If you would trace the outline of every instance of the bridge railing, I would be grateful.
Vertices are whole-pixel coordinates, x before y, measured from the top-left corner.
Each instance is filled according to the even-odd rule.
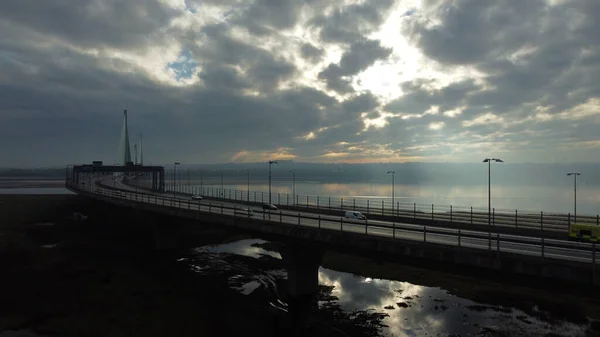
[[[595,271],[597,250],[595,243],[586,243],[502,234],[455,229],[405,224],[362,221],[346,219],[342,217],[286,211],[277,211],[273,212],[260,209],[252,209],[255,215],[250,215],[245,209],[218,201],[214,202],[210,200],[198,201],[148,193],[102,188],[98,186],[91,186],[67,184],[67,187],[80,193],[117,200],[126,200],[134,203],[143,203],[168,208],[201,213],[211,213],[241,219],[251,220],[260,219],[274,223],[310,227],[320,230],[347,232],[368,235],[374,235],[396,239],[419,241],[423,243],[451,245],[460,248],[471,248],[493,250],[499,253],[514,253],[542,258],[568,260],[578,262],[591,263]]]
[[[394,217],[408,221],[412,219],[427,220],[450,223],[478,225],[487,225],[560,231],[567,231],[574,219],[571,214],[544,212],[509,210],[492,208],[490,213],[487,208],[446,205],[424,204],[400,202],[394,202],[383,200],[375,201],[363,198],[326,197],[303,195],[295,195],[276,193],[271,193],[271,203],[280,206],[299,208],[310,210],[349,211],[359,211],[368,216],[385,217]],[[224,189],[213,187],[203,187],[179,185],[175,186],[166,184],[167,191],[190,195],[197,194],[213,199],[255,203],[267,203],[269,199],[268,192],[264,192]],[[584,223],[600,225],[600,216],[577,215],[577,223]]]

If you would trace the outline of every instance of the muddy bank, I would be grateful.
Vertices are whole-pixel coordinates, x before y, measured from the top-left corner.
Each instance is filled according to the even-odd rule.
[[[50,336],[272,336],[273,328],[267,309],[229,288],[220,275],[195,276],[183,265],[174,262],[179,254],[175,251],[156,251],[154,233],[147,225],[152,222],[107,205],[100,207],[76,196],[56,196],[0,196],[0,213],[4,217],[0,223],[0,267],[3,272],[3,281],[0,290],[0,331],[27,329]],[[185,233],[198,244],[213,244],[241,238],[221,231],[207,231],[196,228]],[[80,212],[90,217],[85,222],[66,219],[72,212]],[[169,223],[173,226],[187,226],[183,224]]]
[[[482,275],[478,277],[472,273],[454,273],[446,271],[438,266],[419,267],[412,263],[396,263],[391,259],[362,257],[330,251],[326,251],[321,267],[376,279],[397,280],[419,285],[447,289],[450,294],[475,301],[501,306],[517,308],[533,316],[549,321],[566,320],[575,323],[584,323],[588,321],[588,317],[595,320],[600,320],[600,294],[597,289],[572,286],[568,287],[561,284],[539,283],[535,280],[516,279],[508,277],[494,280],[492,275]],[[279,251],[281,245],[273,242],[266,242],[255,246],[272,251]],[[600,335],[600,324],[595,324],[598,328]]]
[[[575,323],[583,323],[587,321],[587,317],[600,320],[600,297],[597,290],[585,291],[576,287],[552,286],[545,284],[536,285],[531,283],[494,281],[486,278],[480,278],[441,271],[388,262],[329,252],[324,256],[323,267],[349,272],[354,274],[376,278],[399,280],[420,285],[447,289],[450,294],[480,302],[509,307],[517,308],[533,316],[550,321],[565,320]]]

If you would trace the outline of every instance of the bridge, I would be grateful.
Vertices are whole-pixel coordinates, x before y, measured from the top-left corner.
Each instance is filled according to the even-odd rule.
[[[316,292],[318,285],[318,270],[324,251],[331,250],[362,255],[381,255],[400,260],[423,261],[424,266],[431,262],[518,275],[526,275],[580,284],[597,285],[596,244],[573,242],[536,236],[529,236],[408,223],[389,215],[385,220],[370,219],[363,221],[344,218],[342,211],[316,208],[264,210],[256,204],[243,201],[217,199],[192,200],[188,194],[142,189],[125,182],[136,178],[125,175],[115,177],[79,172],[85,176],[74,179],[72,174],[67,177],[66,188],[82,196],[132,209],[138,212],[157,214],[194,221],[200,226],[216,226],[250,234],[268,240],[282,242],[286,248],[281,253],[288,272],[290,297],[302,298]],[[252,214],[247,212],[248,207],[253,210]]]

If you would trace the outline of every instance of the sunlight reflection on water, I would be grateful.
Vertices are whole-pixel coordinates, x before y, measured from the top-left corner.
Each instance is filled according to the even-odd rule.
[[[497,209],[514,210],[524,210],[568,213],[573,211],[573,189],[562,186],[496,186],[492,185],[492,207]],[[487,185],[459,186],[424,185],[404,185],[396,184],[394,188],[394,201],[400,203],[402,207],[407,208],[414,203],[425,205],[435,204],[436,206],[449,208],[449,206],[487,208],[488,200]],[[339,204],[339,198],[344,198],[346,204],[350,204],[352,199],[364,202],[370,198],[376,208],[382,200],[387,203],[391,202],[392,189],[391,184],[374,183],[326,183],[320,184],[296,182],[295,186],[296,194],[300,195],[298,202],[302,204],[306,203],[306,195],[311,196],[311,202],[316,202],[316,196],[320,196],[321,205],[327,205],[328,197],[335,199],[335,204]],[[590,186],[577,190],[577,208],[579,214],[597,214],[600,207],[600,187]],[[293,198],[286,195],[292,193],[292,183],[272,183],[272,196],[275,201],[280,194],[281,203],[293,202]],[[261,200],[260,192],[264,193],[263,198],[268,198],[268,184],[251,184],[251,201],[256,190],[257,200]],[[225,184],[223,188],[246,191],[247,185],[243,184],[229,185]],[[204,187],[221,188],[221,185],[205,185]],[[192,180],[191,184],[199,189],[200,185]]]
[[[446,289],[422,286],[400,281],[368,278],[320,267],[319,272],[319,284],[333,286],[332,295],[338,298],[339,305],[346,311],[372,309],[390,315],[384,319],[384,324],[388,325],[384,332],[384,336],[448,336],[452,335],[471,336],[503,335],[508,336],[547,336],[553,334],[560,336],[586,336],[586,327],[566,322],[546,322],[514,308],[479,303],[450,294]],[[237,274],[230,278],[230,286],[243,294],[248,294],[262,287],[272,286],[273,282],[266,283],[265,278],[272,279],[286,276],[283,270],[256,270],[244,275]],[[257,258],[265,254],[279,259],[280,255],[251,245],[266,242],[262,240],[250,239],[225,244],[198,248],[197,252],[208,251],[217,255],[227,253]],[[204,272],[210,272],[204,268]]]

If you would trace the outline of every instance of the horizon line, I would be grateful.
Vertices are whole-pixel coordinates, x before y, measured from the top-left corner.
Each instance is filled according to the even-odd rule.
[[[284,163],[305,164],[318,165],[341,165],[354,166],[377,165],[400,165],[423,164],[430,164],[434,165],[445,164],[449,165],[466,164],[479,164],[483,162],[477,161],[445,162],[425,162],[421,161],[401,162],[380,162],[358,163],[352,163],[344,162],[338,163],[308,162],[289,160],[278,160]],[[503,165],[600,165],[600,162],[577,162],[573,163],[563,162],[504,162]],[[231,165],[256,165],[269,163],[266,161],[258,161],[256,162],[226,162],[202,164],[194,163],[187,164],[185,163],[179,164],[182,166],[208,166]],[[66,164],[62,165],[51,165],[29,166],[22,167],[8,166],[0,166],[0,170],[16,170],[39,169],[55,169],[64,168],[68,165],[73,165],[71,164]],[[165,163],[161,164],[152,164],[152,166],[165,166],[174,165],[171,163]],[[82,165],[88,163],[82,163],[80,164],[72,164],[75,165]]]

